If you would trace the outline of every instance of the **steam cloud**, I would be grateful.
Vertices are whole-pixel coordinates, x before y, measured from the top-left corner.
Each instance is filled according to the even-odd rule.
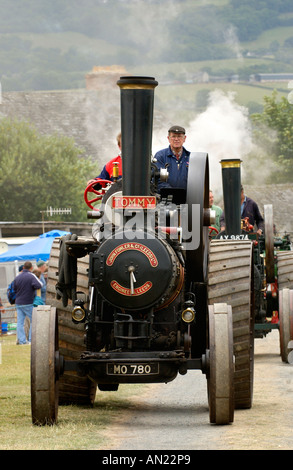
[[[188,141],[190,149],[196,149],[196,151],[205,151],[209,154],[210,172],[210,187],[215,191],[221,190],[221,166],[218,162],[223,159],[238,158],[245,161],[245,157],[253,148],[250,122],[247,108],[241,106],[235,102],[235,94],[231,92],[226,94],[220,90],[215,90],[210,93],[209,104],[206,110],[192,121],[189,126],[187,132],[189,136]]]
[[[251,128],[247,108],[241,106],[235,102],[235,93],[229,92],[226,94],[222,91],[217,89],[210,93],[207,109],[192,120],[186,128],[186,137],[185,147],[192,152],[206,152],[209,156],[210,180],[210,187],[216,195],[222,193],[222,181],[220,159],[239,158],[244,161],[246,156],[253,148]],[[154,153],[161,148],[168,146],[167,135],[167,129],[155,136],[154,143]]]

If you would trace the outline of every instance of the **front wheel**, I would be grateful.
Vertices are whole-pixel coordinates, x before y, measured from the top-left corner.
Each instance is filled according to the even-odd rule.
[[[233,349],[233,333],[232,308],[226,304],[222,303],[209,306],[209,366],[208,387],[210,422],[216,424],[228,424],[234,421],[234,372]]]
[[[41,305],[33,309],[32,322],[31,364],[31,402],[32,420],[33,424],[38,425],[54,424],[57,420],[58,410],[59,370],[58,329],[56,309],[47,305]]]
[[[279,291],[279,323],[280,343],[280,347],[281,357],[283,362],[289,362],[289,355],[292,349],[291,345],[293,338],[293,290],[285,288]]]

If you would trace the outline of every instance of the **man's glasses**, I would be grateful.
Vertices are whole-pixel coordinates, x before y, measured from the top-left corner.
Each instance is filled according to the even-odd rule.
[[[177,136],[173,136],[169,137],[171,140],[182,140],[185,136],[186,135],[179,136],[181,135]]]

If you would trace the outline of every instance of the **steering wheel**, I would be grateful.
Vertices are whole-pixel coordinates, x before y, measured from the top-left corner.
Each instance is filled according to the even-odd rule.
[[[99,210],[93,206],[93,202],[94,203],[102,199],[104,195],[109,188],[113,183],[112,181],[99,178],[97,178],[89,183],[85,190],[84,195],[84,199],[89,208],[93,210]],[[96,197],[89,199],[89,193],[93,193],[96,194]],[[98,184],[102,185],[100,189],[94,189],[93,187]]]
[[[212,237],[218,234],[219,232],[215,227],[211,226],[209,226],[209,236]],[[213,236],[212,233],[215,232],[215,233]]]

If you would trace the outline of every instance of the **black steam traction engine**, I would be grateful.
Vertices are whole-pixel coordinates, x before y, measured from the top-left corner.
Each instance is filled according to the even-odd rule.
[[[169,382],[192,369],[199,369],[207,376],[210,423],[225,424],[233,421],[235,408],[250,408],[252,404],[253,360],[253,306],[252,297],[253,277],[252,242],[245,240],[223,244],[215,240],[209,242],[209,228],[212,216],[209,207],[209,179],[208,156],[204,153],[191,153],[187,190],[175,189],[157,193],[157,180],[166,178],[166,171],[159,172],[151,158],[152,125],[154,92],[157,82],[150,77],[122,77],[118,82],[121,92],[121,108],[123,173],[122,184],[117,182],[105,188],[105,181],[100,181],[102,189],[89,200],[91,193],[96,191],[91,185],[86,189],[85,197],[92,210],[89,216],[97,218],[92,237],[88,239],[70,235],[55,241],[50,255],[46,305],[35,308],[33,314],[31,373],[32,420],[35,425],[57,422],[58,405],[66,403],[94,404],[97,387],[100,391],[117,390],[120,383],[142,383]],[[102,197],[102,206],[97,210],[92,204]],[[221,291],[221,302],[213,301]]]
[[[220,243],[211,245],[210,261],[214,252],[223,251],[223,243],[233,243],[251,239],[253,245],[254,275],[253,295],[254,313],[254,338],[263,338],[274,329],[278,329],[280,334],[280,350],[282,362],[290,362],[291,352],[293,344],[293,255],[289,233],[279,237],[275,232],[273,221],[273,208],[271,204],[264,205],[264,233],[258,235],[247,220],[241,220],[241,205],[240,201],[241,181],[241,159],[226,159],[221,162],[222,168],[223,190],[225,213],[225,231],[216,235]],[[223,261],[219,259],[217,272],[212,281],[216,286],[213,293],[213,302],[220,302],[226,300],[226,288],[238,290],[240,284],[238,275],[235,280],[231,278],[226,280],[226,284],[219,281],[222,276]],[[234,316],[235,308],[231,302]],[[237,299],[234,297],[233,302]]]

